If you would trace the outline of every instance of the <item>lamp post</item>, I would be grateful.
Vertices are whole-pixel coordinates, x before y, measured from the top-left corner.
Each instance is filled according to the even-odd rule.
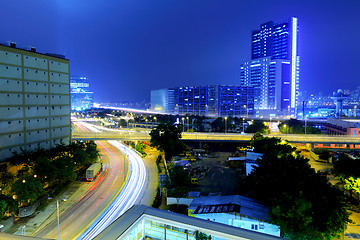
[[[60,235],[59,220],[59,200],[57,200],[57,218],[58,232],[58,240],[60,240]],[[63,201],[66,201],[68,199],[63,199]]]
[[[285,130],[286,128],[286,133],[288,133],[287,125],[285,123],[284,126]]]
[[[57,218],[58,232],[58,240],[60,240],[60,236],[59,223],[59,202],[57,199]]]
[[[307,121],[306,123],[307,118],[306,120],[307,115],[304,116],[305,124],[305,136],[307,132],[306,133],[307,127]]]
[[[354,106],[354,117],[356,117],[357,116],[356,111],[357,106]]]
[[[245,129],[244,128],[245,118],[241,119],[243,120],[243,133]]]
[[[185,131],[184,128],[185,128],[184,123],[184,117],[182,117],[182,121],[183,129],[183,133]]]
[[[223,118],[225,119],[225,135],[227,132],[227,117]]]
[[[187,130],[189,130],[189,117],[186,117],[187,121]]]

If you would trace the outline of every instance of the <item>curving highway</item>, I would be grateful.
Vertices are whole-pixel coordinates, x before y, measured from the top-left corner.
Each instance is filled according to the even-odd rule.
[[[104,169],[94,182],[83,184],[87,185],[91,185],[85,193],[81,197],[74,194],[74,198],[79,198],[79,200],[69,208],[60,214],[60,239],[92,239],[121,215],[132,206],[139,203],[144,192],[146,181],[146,170],[143,162],[140,156],[133,150],[115,140],[109,141],[97,141],[99,149],[104,161]],[[57,225],[56,216],[53,214],[33,236],[52,239],[57,239]],[[73,128],[77,132],[101,132],[90,124],[84,123],[76,123]]]
[[[88,190],[81,196],[74,194],[73,198],[78,198],[78,201],[65,211],[60,214],[60,239],[73,239],[87,229],[95,219],[99,217],[102,213],[112,202],[119,194],[128,174],[129,167],[125,158],[121,151],[104,141],[96,142],[98,144],[100,152],[104,160],[104,171],[98,176],[94,182],[85,182],[84,185],[90,185]],[[57,238],[57,226],[56,215],[54,215],[43,225],[45,226],[35,233],[34,236],[38,237],[54,239]],[[70,197],[67,201],[71,201]]]
[[[146,171],[145,166],[140,156],[133,150],[122,144],[117,141],[107,141],[121,151],[126,154],[129,160],[130,168],[129,178],[121,192],[112,203],[104,212],[78,239],[92,239],[95,237],[108,226],[132,206],[139,202],[142,195],[145,184],[146,176]]]

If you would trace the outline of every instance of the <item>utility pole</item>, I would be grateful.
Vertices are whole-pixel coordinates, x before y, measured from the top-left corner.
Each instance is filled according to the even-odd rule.
[[[303,106],[302,110],[303,114],[303,121],[305,118],[305,113],[306,103],[307,105],[308,101],[303,101]]]

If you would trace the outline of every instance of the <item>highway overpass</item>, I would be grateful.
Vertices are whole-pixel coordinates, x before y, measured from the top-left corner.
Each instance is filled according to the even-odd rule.
[[[149,131],[102,131],[100,132],[73,132],[72,137],[73,140],[106,140],[113,139],[111,140],[134,141],[150,141]],[[274,137],[278,137],[286,140],[292,143],[329,144],[353,144],[360,145],[360,137],[351,137],[343,135],[332,136],[324,135],[285,134],[272,134],[264,136]],[[230,133],[183,133],[181,138],[185,141],[213,142],[249,142],[254,134],[243,134],[245,135]]]

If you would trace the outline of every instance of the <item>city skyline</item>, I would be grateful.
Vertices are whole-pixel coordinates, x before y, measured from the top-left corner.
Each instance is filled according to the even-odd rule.
[[[240,85],[240,63],[250,60],[251,32],[263,23],[272,20],[278,22],[293,16],[298,17],[300,29],[299,43],[300,67],[300,91],[332,93],[339,88],[355,88],[357,84],[355,70],[360,62],[356,57],[360,51],[356,41],[360,31],[355,24],[360,21],[360,3],[356,1],[336,2],[290,1],[259,1],[253,2],[237,1],[215,2],[217,1],[169,3],[163,1],[149,2],[107,1],[105,5],[94,1],[65,1],[52,2],[34,1],[30,2],[17,0],[3,2],[1,28],[3,32],[0,41],[14,41],[19,45],[39,47],[41,52],[54,52],[66,55],[71,63],[71,75],[87,76],[90,80],[95,100],[105,102],[150,100],[150,90],[173,87],[215,84],[228,85]]]

